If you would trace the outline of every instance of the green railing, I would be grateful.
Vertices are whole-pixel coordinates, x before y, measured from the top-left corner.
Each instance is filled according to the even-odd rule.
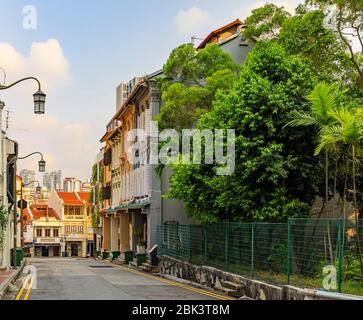
[[[318,288],[335,291],[363,295],[363,275],[360,263],[356,227],[353,222],[339,219],[291,219],[288,223],[282,224],[254,223],[222,223],[210,225],[178,225],[174,224],[159,226],[157,231],[158,247],[159,255],[168,256],[199,265],[205,265],[215,267],[230,272],[276,284],[289,284],[304,287]],[[363,231],[360,224],[360,246],[363,250]]]

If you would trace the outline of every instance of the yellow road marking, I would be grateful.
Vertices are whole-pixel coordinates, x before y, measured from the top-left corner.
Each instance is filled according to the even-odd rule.
[[[17,295],[15,300],[20,300],[20,299],[22,296],[25,289],[25,287],[28,282],[30,278],[30,275],[27,275],[24,280],[22,286]]]
[[[29,287],[27,290],[27,291],[24,297],[24,300],[28,300],[30,293],[31,292],[34,279],[34,275],[32,278],[31,276],[31,279]]]
[[[138,271],[123,267],[120,267],[123,269],[129,272],[140,275],[144,277],[159,281],[173,286],[180,287],[193,292],[208,296],[215,298],[219,300],[236,300],[233,298],[229,297],[220,295],[215,293],[192,287],[188,285],[183,284],[166,279],[146,274]]]

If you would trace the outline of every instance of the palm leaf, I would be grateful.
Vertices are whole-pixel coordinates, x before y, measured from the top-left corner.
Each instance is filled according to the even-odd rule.
[[[318,124],[317,119],[306,112],[302,112],[295,110],[291,112],[290,119],[291,119],[284,127],[284,128],[289,127],[311,126],[315,126]]]

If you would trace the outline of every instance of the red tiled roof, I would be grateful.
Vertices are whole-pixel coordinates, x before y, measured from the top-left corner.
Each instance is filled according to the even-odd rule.
[[[69,205],[83,205],[83,204],[77,197],[75,193],[71,192],[57,192],[59,198],[63,200],[64,204]]]
[[[78,195],[81,200],[86,202],[87,206],[89,203],[90,197],[90,193],[88,192],[77,192]]]
[[[242,26],[244,25],[242,21],[238,19],[236,19],[236,20],[222,27],[211,32],[203,41],[198,47],[197,49],[203,49],[212,39],[212,38],[216,36],[222,32],[232,27],[237,26]]]
[[[26,221],[29,221],[33,219],[29,212],[30,210],[30,208],[25,208],[27,209],[24,209],[22,213],[23,213],[23,216]]]
[[[38,219],[44,218],[48,216],[49,218],[53,218],[59,221],[61,220],[57,213],[56,212],[53,208],[48,208],[48,211],[46,206],[43,208],[39,206],[34,207],[36,208],[29,208],[33,216],[33,220],[40,220]],[[31,220],[32,219],[30,215],[29,214],[28,208],[23,210],[23,214],[27,221]]]

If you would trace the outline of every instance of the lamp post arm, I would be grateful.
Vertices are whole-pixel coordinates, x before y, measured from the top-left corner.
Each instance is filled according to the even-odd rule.
[[[16,157],[12,158],[8,164],[10,165],[15,161],[19,160],[23,160],[29,158],[29,157],[34,155],[37,154],[41,155],[41,160],[43,161],[44,158],[42,153],[40,152],[34,152],[26,156],[22,157]]]
[[[21,79],[7,86],[3,85],[0,85],[0,90],[5,90],[10,88],[24,81],[29,80],[33,80],[37,82],[38,84],[39,90],[41,90],[41,84],[39,80],[37,78],[33,77],[27,77],[22,79]]]
[[[26,187],[33,184],[33,183],[37,183],[39,188],[40,186],[40,182],[36,180],[34,181],[27,183],[29,184],[24,184],[23,187]]]

